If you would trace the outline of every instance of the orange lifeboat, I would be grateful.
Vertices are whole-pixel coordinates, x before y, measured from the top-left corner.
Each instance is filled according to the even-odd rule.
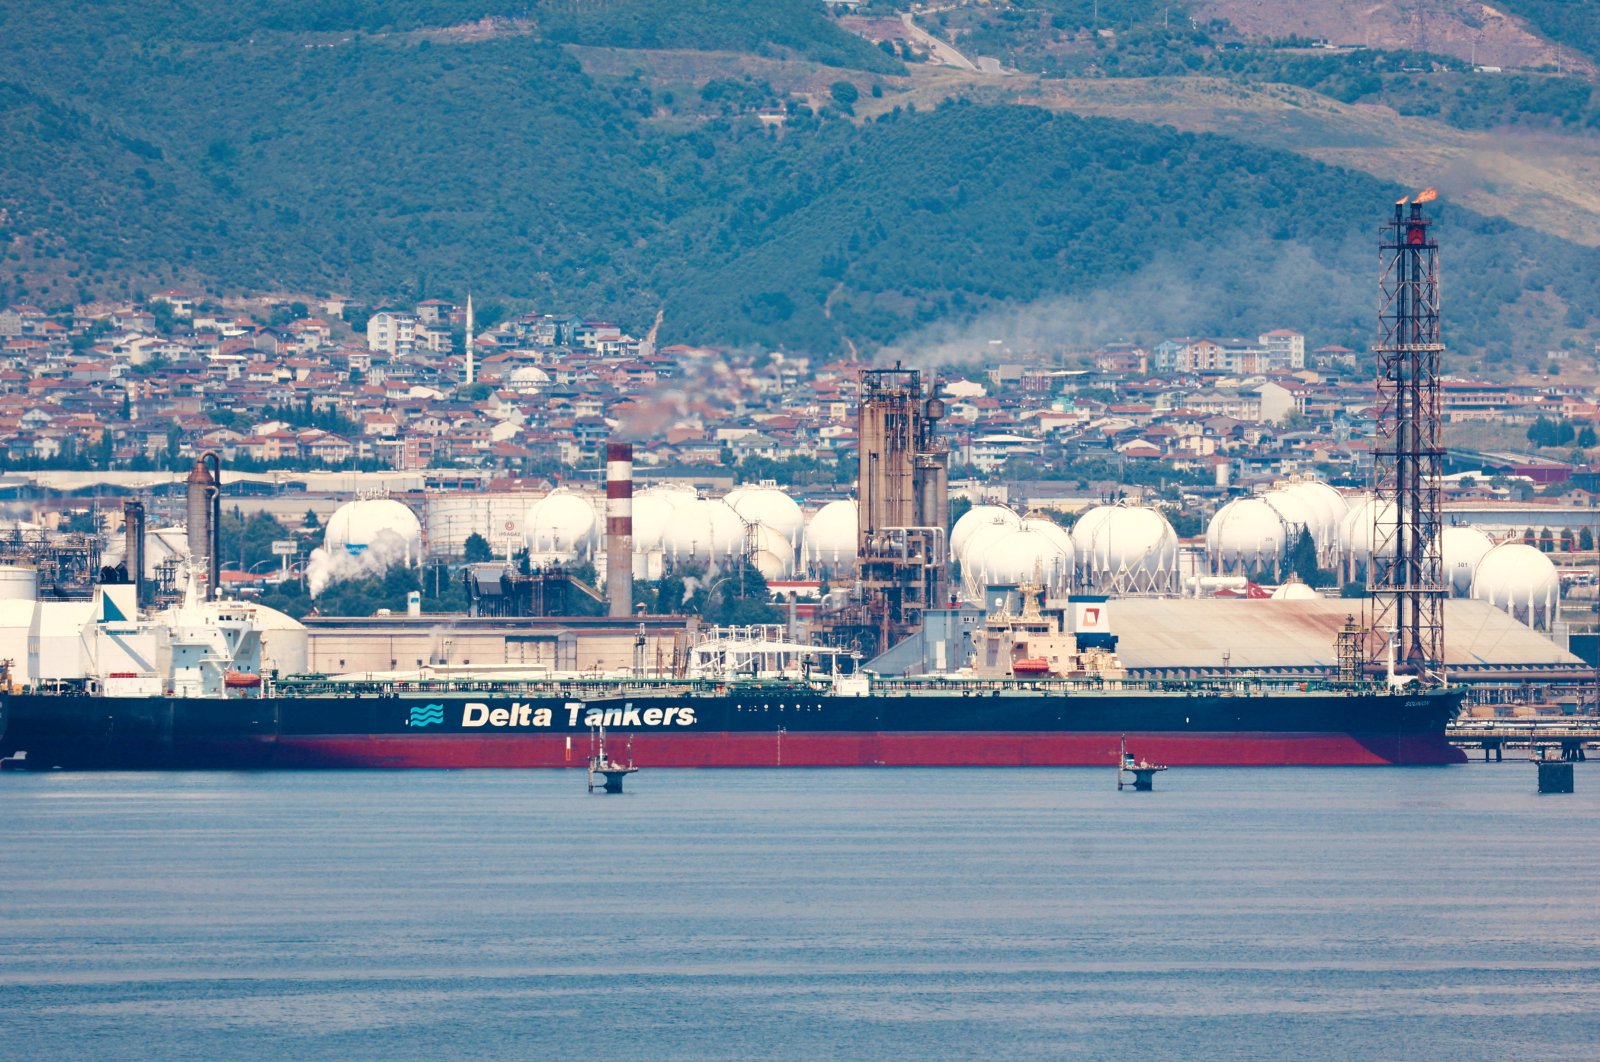
[[[1050,674],[1050,668],[1049,661],[1044,658],[1026,658],[1014,661],[1012,665],[1013,674],[1018,677],[1038,677]]]
[[[224,678],[225,689],[252,689],[259,688],[261,684],[261,676],[257,674],[234,671],[228,671]]]

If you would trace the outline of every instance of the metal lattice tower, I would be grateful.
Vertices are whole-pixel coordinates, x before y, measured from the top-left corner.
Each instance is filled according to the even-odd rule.
[[[1380,248],[1380,342],[1373,347],[1377,357],[1376,405],[1378,431],[1374,449],[1374,547],[1369,572],[1368,661],[1376,665],[1385,659],[1388,637],[1394,635],[1397,670],[1425,680],[1439,675],[1442,659],[1444,583],[1441,556],[1441,491],[1442,457],[1439,371],[1441,352],[1438,249],[1423,207],[1436,196],[1431,188],[1412,199],[1401,199],[1383,230]]]

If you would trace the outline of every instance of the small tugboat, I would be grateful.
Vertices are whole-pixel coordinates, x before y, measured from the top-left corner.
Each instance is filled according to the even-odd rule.
[[[628,774],[636,773],[639,769],[632,763],[631,748],[631,739],[628,761],[624,763],[610,759],[606,751],[604,727],[599,727],[597,731],[597,750],[593,752],[588,762],[588,789],[591,793],[598,787],[609,793],[621,793],[623,789],[623,780]]]
[[[1127,752],[1125,734],[1122,739],[1118,764],[1118,776],[1117,787],[1119,791],[1130,787],[1136,791],[1152,791],[1154,774],[1168,769],[1166,765],[1153,764]],[[1132,774],[1131,781],[1125,776]]]

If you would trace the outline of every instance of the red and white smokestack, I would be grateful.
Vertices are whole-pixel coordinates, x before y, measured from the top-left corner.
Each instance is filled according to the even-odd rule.
[[[632,616],[632,572],[633,536],[632,513],[633,475],[632,444],[611,442],[606,446],[607,498],[606,525],[606,584],[609,614],[612,618]]]

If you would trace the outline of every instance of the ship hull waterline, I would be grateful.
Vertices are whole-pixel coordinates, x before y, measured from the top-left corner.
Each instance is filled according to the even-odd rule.
[[[1134,698],[932,698],[912,705],[895,698],[812,698],[795,704],[730,697],[676,700],[524,701],[480,702],[407,698],[284,698],[219,701],[12,696],[0,703],[0,755],[26,754],[25,766],[36,769],[560,768],[585,765],[595,730],[585,720],[605,724],[611,751],[627,750],[642,767],[1099,766],[1117,763],[1122,740],[1141,757],[1173,766],[1318,766],[1441,765],[1465,762],[1465,754],[1445,740],[1444,728],[1459,708],[1460,693],[1408,699],[1376,696]],[[681,715],[650,727],[628,724],[661,719],[669,702]]]

